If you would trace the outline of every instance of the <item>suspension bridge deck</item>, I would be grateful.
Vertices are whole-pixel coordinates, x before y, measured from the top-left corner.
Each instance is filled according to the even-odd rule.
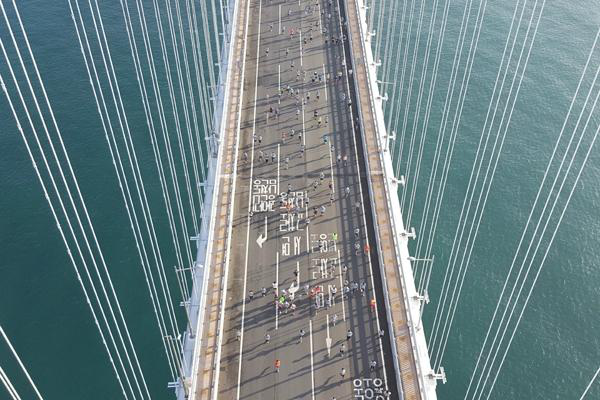
[[[348,17],[345,2],[307,1],[242,0],[237,3],[237,22],[231,45],[233,57],[224,132],[221,142],[222,155],[217,177],[219,181],[210,248],[210,275],[205,294],[205,317],[198,338],[190,398],[203,399],[265,398],[300,399],[360,398],[373,392],[391,398],[421,399],[404,295],[389,210],[381,154],[364,63],[355,61],[365,59],[358,23],[358,4],[348,1]],[[277,359],[281,363],[278,373],[275,367]]]

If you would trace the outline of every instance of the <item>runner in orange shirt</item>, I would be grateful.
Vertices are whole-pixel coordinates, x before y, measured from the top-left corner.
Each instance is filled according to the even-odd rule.
[[[274,364],[276,372],[277,373],[279,373],[279,370],[281,365],[281,361],[278,359],[276,359]]]

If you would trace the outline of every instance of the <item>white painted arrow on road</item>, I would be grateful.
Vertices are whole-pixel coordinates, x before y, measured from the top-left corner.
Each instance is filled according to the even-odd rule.
[[[258,237],[256,241],[259,247],[262,248],[262,247],[265,241],[266,243],[267,237],[268,218],[269,217],[265,216],[265,231],[263,236],[262,232]]]

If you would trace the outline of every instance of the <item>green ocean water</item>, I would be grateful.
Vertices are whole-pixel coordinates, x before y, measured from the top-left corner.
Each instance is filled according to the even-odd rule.
[[[463,398],[506,274],[600,22],[600,4],[597,0],[569,1],[547,1],[493,183],[443,360],[448,382],[437,390],[440,400]],[[122,397],[105,352],[10,110],[3,93],[0,100],[0,320],[43,395],[49,399],[116,399]],[[169,372],[119,188],[75,33],[67,0],[17,2],[59,125],[125,314],[151,394],[158,399],[173,397],[167,386]],[[600,363],[600,250],[597,243],[600,236],[600,156],[596,144],[560,227],[490,399],[578,399]],[[460,211],[516,0],[488,3],[456,143],[434,249],[436,259],[429,292],[431,300],[424,313],[425,332],[431,328]],[[101,11],[150,202],[166,265],[175,264],[159,183],[119,1],[100,2]],[[451,1],[447,32],[440,65],[416,203],[423,202],[465,0]],[[25,399],[34,398],[7,349],[0,345],[0,362]],[[13,52],[5,22],[1,20],[0,39]],[[0,73],[8,83],[10,76],[4,58],[0,57]],[[600,386],[597,382],[586,398],[600,399]],[[599,66],[600,53],[598,49],[589,66],[593,72]],[[428,23],[433,2],[426,1],[424,28]],[[598,127],[600,115],[596,110],[590,122],[590,129]],[[8,1],[4,0],[13,28],[17,26]],[[419,222],[421,207],[415,206],[413,226]],[[145,4],[149,21],[154,18],[151,4]],[[89,18],[88,3],[80,2],[85,15]],[[151,22],[150,35],[156,38],[156,26]],[[17,96],[11,83],[9,89],[14,102]],[[178,286],[171,272],[171,288]],[[25,125],[25,116],[21,109],[20,120]],[[593,75],[587,74],[588,87]],[[0,391],[0,400],[8,397]]]

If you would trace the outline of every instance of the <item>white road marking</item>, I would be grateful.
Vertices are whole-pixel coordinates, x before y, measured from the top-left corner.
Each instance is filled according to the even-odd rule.
[[[238,372],[237,393],[237,399],[240,400],[241,384],[241,376],[243,353],[244,332],[247,282],[247,276],[249,252],[249,242],[251,219],[248,212],[247,221],[246,250],[244,272],[244,280],[242,298],[242,310],[240,343]],[[259,13],[257,45],[255,83],[253,121],[253,130],[252,134],[254,135],[256,131],[256,117],[258,90],[258,76],[260,57],[260,44],[261,28],[262,6],[262,0],[259,0]],[[252,152],[249,183],[252,184],[253,174],[254,149],[255,145],[254,140],[252,140]],[[248,204],[251,206],[252,191],[249,189]]]
[[[297,273],[297,285],[299,289],[300,283],[300,276],[299,261],[297,261],[296,269]]]
[[[300,65],[302,68],[303,64],[303,55],[302,38],[302,31],[301,26],[298,31],[299,31],[300,49]]]
[[[257,244],[261,249],[263,245],[266,241],[268,237],[267,238],[268,230],[268,216],[265,216],[265,227],[264,236],[261,232],[256,240]]]
[[[332,193],[335,194],[335,186],[333,168],[333,157],[331,147],[332,138],[330,138],[329,142],[327,145],[329,150],[330,166],[331,179],[332,189]]]
[[[340,250],[338,250],[338,259],[339,273],[340,289],[342,297],[342,302],[341,300],[342,305],[343,315],[343,320],[346,321],[345,304],[343,296],[344,296],[344,289],[342,277],[342,268],[340,263],[339,262],[341,256],[340,254]]]
[[[323,74],[324,86],[325,98],[326,102],[328,101],[327,86],[327,82],[325,66],[323,63]]]
[[[279,197],[280,191],[280,144],[278,144],[277,147],[277,161],[278,159],[277,168],[277,194]]]
[[[281,4],[279,4],[279,26],[278,31],[280,35],[281,33]]]
[[[277,251],[276,256],[276,272],[275,289],[278,294],[279,280],[279,251]],[[275,317],[276,315],[275,322],[275,328],[277,331],[278,327],[278,305],[276,300],[275,303]]]
[[[311,373],[312,393],[312,399],[314,400],[315,398],[315,387],[314,368],[313,347],[312,325],[312,320],[309,320],[309,327],[310,345],[310,349],[311,369]]]
[[[309,232],[309,226],[307,223],[306,228],[306,240],[307,252],[307,256],[310,257],[310,251]],[[308,212],[308,205],[305,200],[305,218],[309,218]]]
[[[302,136],[303,144],[306,154],[306,143],[305,124],[305,114],[304,97],[304,93],[303,91],[302,106]]]
[[[331,348],[332,340],[330,336],[329,323],[329,314],[326,314],[326,329],[327,333],[326,340],[326,344],[328,355],[329,357],[331,354]]]
[[[281,79],[281,66],[282,65],[278,64],[278,97],[281,92],[281,85],[280,87]]]

